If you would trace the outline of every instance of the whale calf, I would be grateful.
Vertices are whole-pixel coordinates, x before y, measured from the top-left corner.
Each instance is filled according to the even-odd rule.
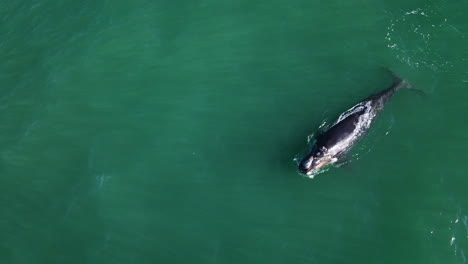
[[[357,142],[363,137],[379,114],[395,92],[402,88],[411,88],[407,81],[401,79],[393,74],[393,84],[388,88],[376,94],[372,95],[358,103],[340,115],[338,119],[331,125],[329,129],[317,136],[314,144],[308,154],[302,160],[299,164],[298,169],[300,173],[313,177],[326,167],[337,162],[342,159]]]

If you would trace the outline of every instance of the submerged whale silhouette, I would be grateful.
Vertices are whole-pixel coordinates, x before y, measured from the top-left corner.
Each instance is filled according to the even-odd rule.
[[[312,177],[320,172],[324,168],[337,162],[345,156],[349,151],[365,134],[377,116],[383,109],[385,105],[390,99],[395,92],[402,88],[408,88],[412,87],[406,81],[399,78],[392,71],[393,77],[393,83],[391,87],[384,90],[379,93],[370,96],[352,107],[340,115],[339,117],[328,130],[318,135],[315,142],[310,151],[302,160],[299,164],[298,168],[299,172]]]

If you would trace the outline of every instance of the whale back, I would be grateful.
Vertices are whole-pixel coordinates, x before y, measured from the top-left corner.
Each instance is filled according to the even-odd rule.
[[[366,109],[364,108],[351,114],[339,121],[328,130],[318,136],[317,140],[317,144],[321,147],[323,146],[329,149],[353,135],[357,127],[356,127],[359,121],[360,116],[364,113]]]

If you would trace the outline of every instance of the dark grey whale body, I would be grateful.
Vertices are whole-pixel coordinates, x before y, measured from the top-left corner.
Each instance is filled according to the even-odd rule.
[[[344,157],[349,151],[366,133],[377,116],[383,109],[385,105],[396,91],[404,87],[409,86],[407,82],[399,78],[394,75],[393,85],[389,88],[384,90],[379,93],[370,96],[352,107],[348,110],[341,114],[337,121],[326,131],[317,136],[316,141],[311,150],[303,159],[300,163],[298,169],[302,173],[311,176],[313,176],[326,166],[335,163]]]

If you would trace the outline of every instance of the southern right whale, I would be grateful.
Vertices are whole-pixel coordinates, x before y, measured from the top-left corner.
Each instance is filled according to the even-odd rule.
[[[298,169],[300,173],[305,174],[312,177],[318,173],[327,166],[335,163],[344,157],[349,151],[366,133],[375,119],[395,92],[404,87],[411,87],[408,83],[392,73],[393,75],[393,84],[388,88],[376,94],[372,95],[358,103],[340,115],[338,119],[331,125],[329,129],[317,136],[314,144],[308,154],[302,160],[299,164]]]

